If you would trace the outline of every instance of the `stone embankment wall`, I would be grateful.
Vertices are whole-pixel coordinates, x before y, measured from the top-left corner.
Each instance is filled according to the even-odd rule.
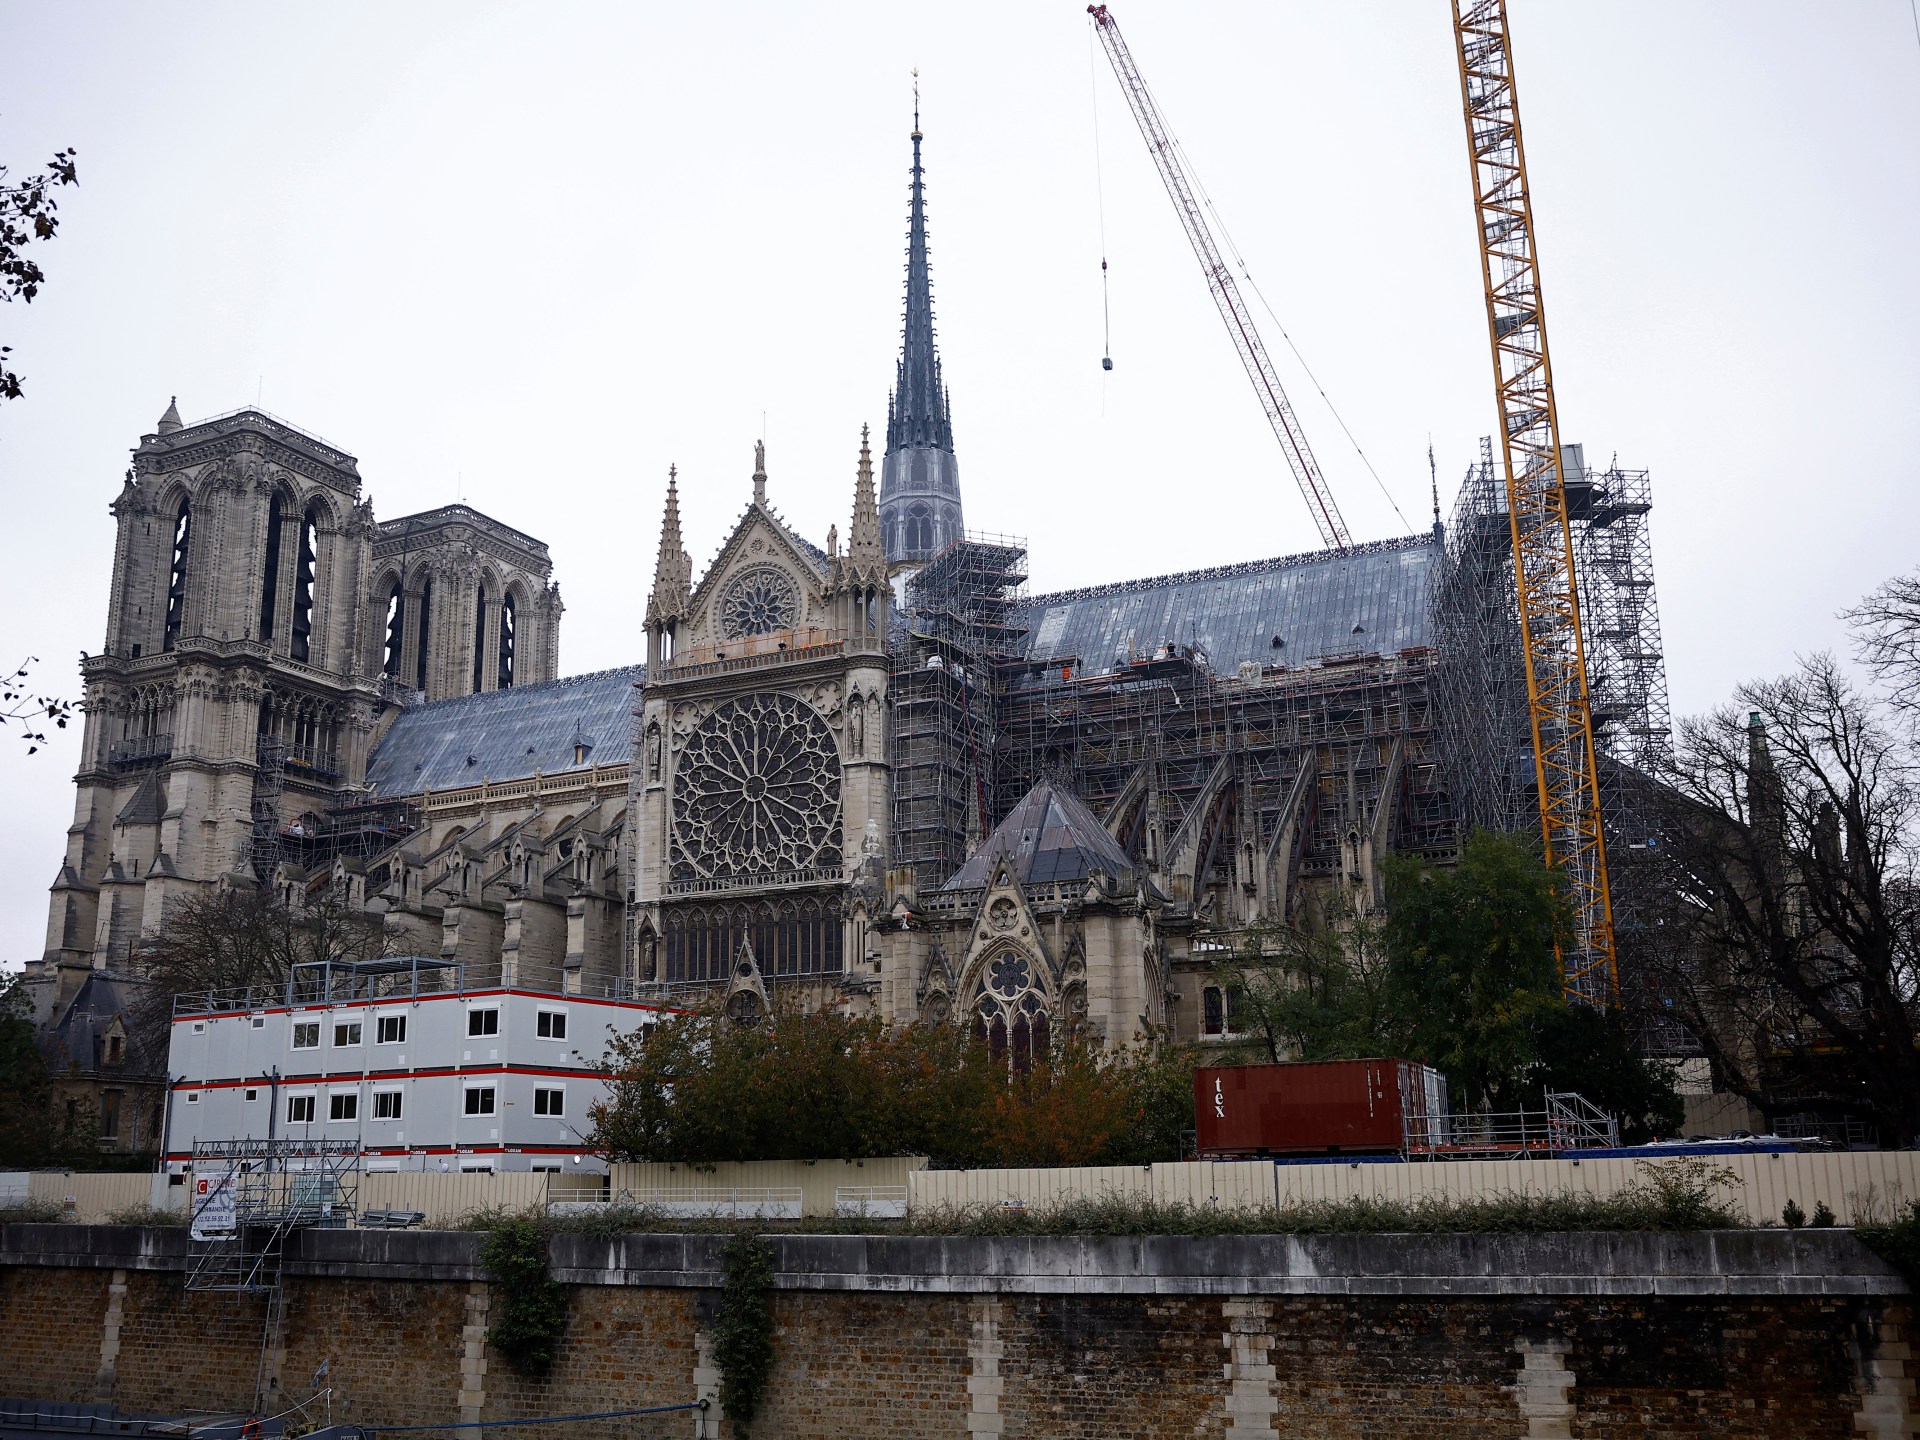
[[[1514,1436],[1890,1436],[1914,1434],[1908,1339],[1914,1311],[1904,1283],[1844,1231],[1688,1234],[1080,1239],[776,1236],[776,1360],[756,1437],[1043,1437]],[[264,1298],[185,1291],[185,1233],[169,1229],[17,1225],[0,1228],[0,1396],[112,1403],[140,1414],[250,1407],[263,1374],[273,1412],[306,1402],[311,1418],[372,1425],[436,1425],[631,1408],[714,1396],[710,1335],[723,1240],[710,1236],[557,1237],[554,1274],[571,1287],[570,1323],[550,1379],[516,1377],[484,1343],[497,1293],[478,1264],[479,1235],[453,1232],[312,1232],[297,1238],[286,1267],[284,1323],[272,1330]],[[728,1433],[715,1410],[565,1426],[565,1440],[642,1440]],[[323,1362],[330,1397],[313,1398]]]

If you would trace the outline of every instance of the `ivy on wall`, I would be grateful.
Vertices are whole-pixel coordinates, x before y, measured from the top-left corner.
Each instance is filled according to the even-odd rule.
[[[489,1309],[498,1317],[487,1333],[488,1342],[516,1373],[532,1378],[544,1378],[551,1370],[556,1345],[568,1322],[568,1289],[552,1279],[549,1270],[549,1237],[546,1228],[529,1220],[515,1218],[496,1223],[479,1254],[495,1285]]]
[[[714,1357],[721,1376],[719,1391],[721,1406],[742,1440],[746,1440],[768,1377],[774,1355],[772,1311],[773,1248],[764,1237],[740,1232],[729,1239],[722,1254],[722,1294],[713,1327]]]

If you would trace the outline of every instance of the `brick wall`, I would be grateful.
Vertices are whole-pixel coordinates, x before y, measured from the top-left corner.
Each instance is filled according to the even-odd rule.
[[[1289,1275],[1273,1243],[1228,1250],[1185,1241],[1000,1243],[789,1238],[777,1244],[776,1359],[756,1435],[790,1440],[962,1440],[992,1436],[1237,1440],[1295,1435],[1453,1440],[1495,1436],[1839,1437],[1912,1434],[1911,1299],[1890,1272],[1841,1234],[1815,1240],[1593,1237],[1442,1244],[1405,1237],[1294,1243],[1305,1279]],[[715,1385],[704,1330],[716,1302],[717,1239],[560,1243],[555,1268],[570,1278],[570,1320],[549,1378],[516,1377],[483,1343],[496,1293],[476,1266],[476,1236],[335,1233],[314,1239],[288,1267],[284,1331],[270,1344],[263,1297],[186,1292],[183,1242],[158,1233],[67,1226],[0,1240],[0,1396],[110,1402],[134,1414],[250,1407],[263,1355],[276,1410],[307,1400],[324,1362],[336,1422],[403,1425],[502,1420],[688,1402]],[[570,1425],[563,1440],[651,1440],[700,1434],[694,1415],[682,1413]]]

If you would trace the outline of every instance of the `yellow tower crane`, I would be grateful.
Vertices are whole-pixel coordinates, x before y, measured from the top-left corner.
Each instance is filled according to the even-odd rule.
[[[1543,838],[1547,863],[1562,873],[1575,911],[1574,934],[1560,950],[1567,997],[1604,1006],[1617,995],[1617,964],[1577,583],[1505,0],[1452,0],[1498,406]]]

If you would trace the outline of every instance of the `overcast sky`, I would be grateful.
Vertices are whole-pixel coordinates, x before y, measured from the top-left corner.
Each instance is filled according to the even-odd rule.
[[[1312,549],[1319,542],[1084,15],[1075,0],[955,4],[0,4],[0,158],[18,178],[66,145],[80,152],[39,300],[0,313],[27,395],[0,407],[0,479],[7,505],[0,658],[40,654],[45,684],[73,694],[77,653],[102,644],[114,534],[107,510],[133,447],[176,394],[187,421],[255,402],[354,454],[381,518],[464,499],[549,543],[567,607],[560,650],[565,673],[637,661],[667,466],[679,464],[689,547],[703,566],[749,495],[753,440],[767,437],[772,501],[816,541],[847,517],[861,423],[882,426],[898,338],[912,77],[921,72],[937,312],[970,528],[1027,537],[1037,591]],[[1843,637],[1834,612],[1920,557],[1914,457],[1920,450],[1920,43],[1910,0],[1565,5],[1513,0],[1516,54],[1564,439],[1653,474],[1658,582],[1675,710],[1696,710]],[[1494,414],[1449,12],[1444,0],[1223,3],[1115,0],[1131,49],[1269,301],[1413,526],[1428,524],[1428,437],[1446,505]],[[39,756],[0,748],[0,965],[36,957],[71,806],[77,732]],[[1276,332],[1267,337],[1356,539],[1405,529]],[[1103,373],[1101,188],[1115,369]]]

